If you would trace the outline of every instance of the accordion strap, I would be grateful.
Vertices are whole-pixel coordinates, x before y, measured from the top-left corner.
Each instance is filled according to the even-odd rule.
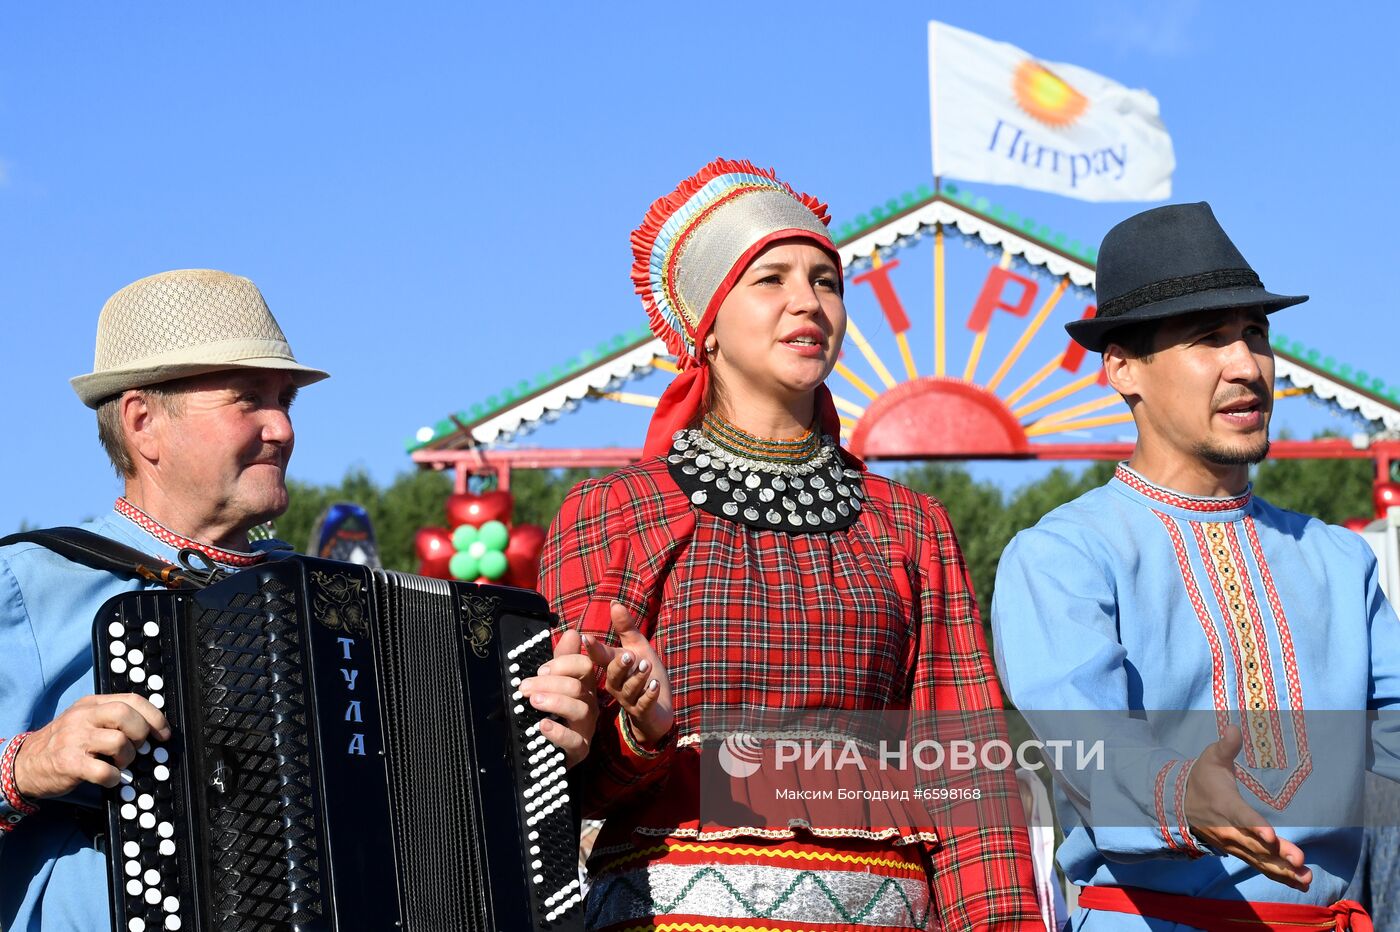
[[[222,573],[205,559],[203,567],[195,567],[182,550],[180,557],[185,566],[178,566],[98,534],[75,527],[57,527],[48,529],[23,532],[0,538],[0,546],[22,543],[36,543],[75,563],[121,576],[158,583],[170,589],[186,589],[203,588],[222,577]]]

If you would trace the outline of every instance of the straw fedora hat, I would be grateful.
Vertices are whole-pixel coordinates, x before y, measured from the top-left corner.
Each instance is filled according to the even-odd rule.
[[[123,287],[106,302],[99,317],[93,371],[70,380],[83,404],[96,409],[104,400],[125,390],[225,369],[252,368],[288,370],[299,387],[327,378],[329,373],[298,364],[283,333],[255,284],[246,278],[215,270],[181,270],[158,273]]]

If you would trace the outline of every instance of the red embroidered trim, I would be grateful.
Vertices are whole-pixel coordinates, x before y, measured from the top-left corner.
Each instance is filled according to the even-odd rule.
[[[1243,665],[1243,657],[1237,634],[1231,620],[1228,602],[1217,574],[1213,569],[1214,561],[1201,522],[1190,522],[1206,574],[1221,610],[1223,623],[1230,641],[1232,658],[1236,676],[1237,707],[1242,710],[1249,709],[1245,688],[1246,672]],[[1243,734],[1247,764],[1256,766],[1255,749],[1248,730],[1244,729]],[[1201,616],[1202,624],[1206,623],[1208,614]]]
[[[1183,761],[1183,765],[1176,778],[1175,793],[1175,807],[1178,823],[1178,827],[1182,836],[1186,850],[1193,859],[1203,856],[1205,852],[1196,844],[1188,825],[1185,812],[1185,796],[1190,774],[1196,761],[1192,759]]]
[[[1225,531],[1235,564],[1239,569],[1241,591],[1250,616],[1256,642],[1260,647],[1260,675],[1264,690],[1273,702],[1273,708],[1277,710],[1277,695],[1272,673],[1272,661],[1264,626],[1252,581],[1242,551],[1237,531],[1232,523],[1225,526]],[[1288,767],[1288,750],[1283,738],[1281,717],[1276,713],[1269,715],[1276,753],[1276,767],[1282,769]]]
[[[1192,572],[1184,539],[1174,519],[1164,513],[1153,511],[1168,531],[1179,563],[1179,569],[1190,600],[1196,612],[1208,644],[1212,660],[1212,692],[1216,713],[1218,733],[1222,733],[1229,724],[1227,693],[1224,684],[1224,671],[1223,649],[1216,629]]]
[[[1155,783],[1154,801],[1159,822],[1158,828],[1171,851],[1180,848],[1174,838],[1170,827],[1167,821],[1167,815],[1165,805],[1165,783],[1168,774],[1178,761],[1173,760],[1167,762],[1159,771]]]
[[[198,551],[216,562],[229,566],[246,567],[261,563],[264,558],[262,554],[251,554],[229,551],[203,544],[178,535],[158,523],[124,498],[117,498],[115,505],[116,511],[135,523],[150,535],[177,549],[189,548]]]
[[[0,822],[0,831],[10,831],[24,816],[31,815],[38,811],[38,807],[24,798],[18,791],[14,778],[14,766],[18,751],[30,732],[23,732],[11,739],[0,759],[0,791],[14,812]]]
[[[1283,809],[1290,803],[1299,786],[1311,773],[1312,761],[1307,739],[1303,699],[1294,645],[1288,624],[1252,518],[1246,516],[1244,524],[1251,551],[1259,570],[1269,605],[1279,633],[1281,650],[1294,727],[1299,747],[1299,765],[1277,797],[1271,797],[1250,773],[1237,769],[1237,776],[1256,796],[1276,809]]]
[[[1201,498],[1183,495],[1163,488],[1148,482],[1123,464],[1119,464],[1115,471],[1115,477],[1136,491],[1157,502],[1190,511],[1201,513],[1216,513],[1240,509],[1247,505],[1253,494],[1248,491],[1242,495],[1230,498]]]

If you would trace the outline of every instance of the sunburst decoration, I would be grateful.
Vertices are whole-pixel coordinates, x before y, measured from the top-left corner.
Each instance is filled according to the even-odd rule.
[[[1088,99],[1065,81],[1042,65],[1027,59],[1017,67],[1013,80],[1013,90],[1018,104],[1027,114],[1045,124],[1056,127],[1071,126],[1087,109]]]

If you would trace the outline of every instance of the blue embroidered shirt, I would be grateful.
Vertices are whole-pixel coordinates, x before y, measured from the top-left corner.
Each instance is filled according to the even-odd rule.
[[[1057,858],[1074,884],[1127,885],[1203,897],[1328,905],[1349,893],[1361,847],[1360,828],[1335,828],[1320,819],[1290,830],[1286,815],[1310,792],[1341,798],[1360,791],[1365,768],[1400,778],[1395,737],[1382,735],[1370,762],[1363,716],[1349,716],[1363,737],[1356,741],[1317,727],[1313,710],[1396,710],[1400,705],[1400,622],[1380,591],[1376,559],[1360,536],[1310,517],[1279,509],[1250,494],[1224,499],[1193,498],[1154,485],[1123,465],[1109,483],[1052,512],[1012,541],[1000,560],[992,613],[997,664],[1012,700],[1040,734],[1051,710],[1202,710],[1193,720],[1206,731],[1170,747],[1143,717],[1113,716],[1107,741],[1139,748],[1132,764],[1057,778],[1057,808],[1067,834]],[[1238,772],[1243,798],[1302,848],[1315,877],[1307,894],[1269,880],[1241,860],[1204,851],[1186,826],[1184,791],[1194,760],[1227,723],[1241,724],[1240,708],[1252,710]],[[1141,917],[1098,912],[1094,926],[1147,929]]]

